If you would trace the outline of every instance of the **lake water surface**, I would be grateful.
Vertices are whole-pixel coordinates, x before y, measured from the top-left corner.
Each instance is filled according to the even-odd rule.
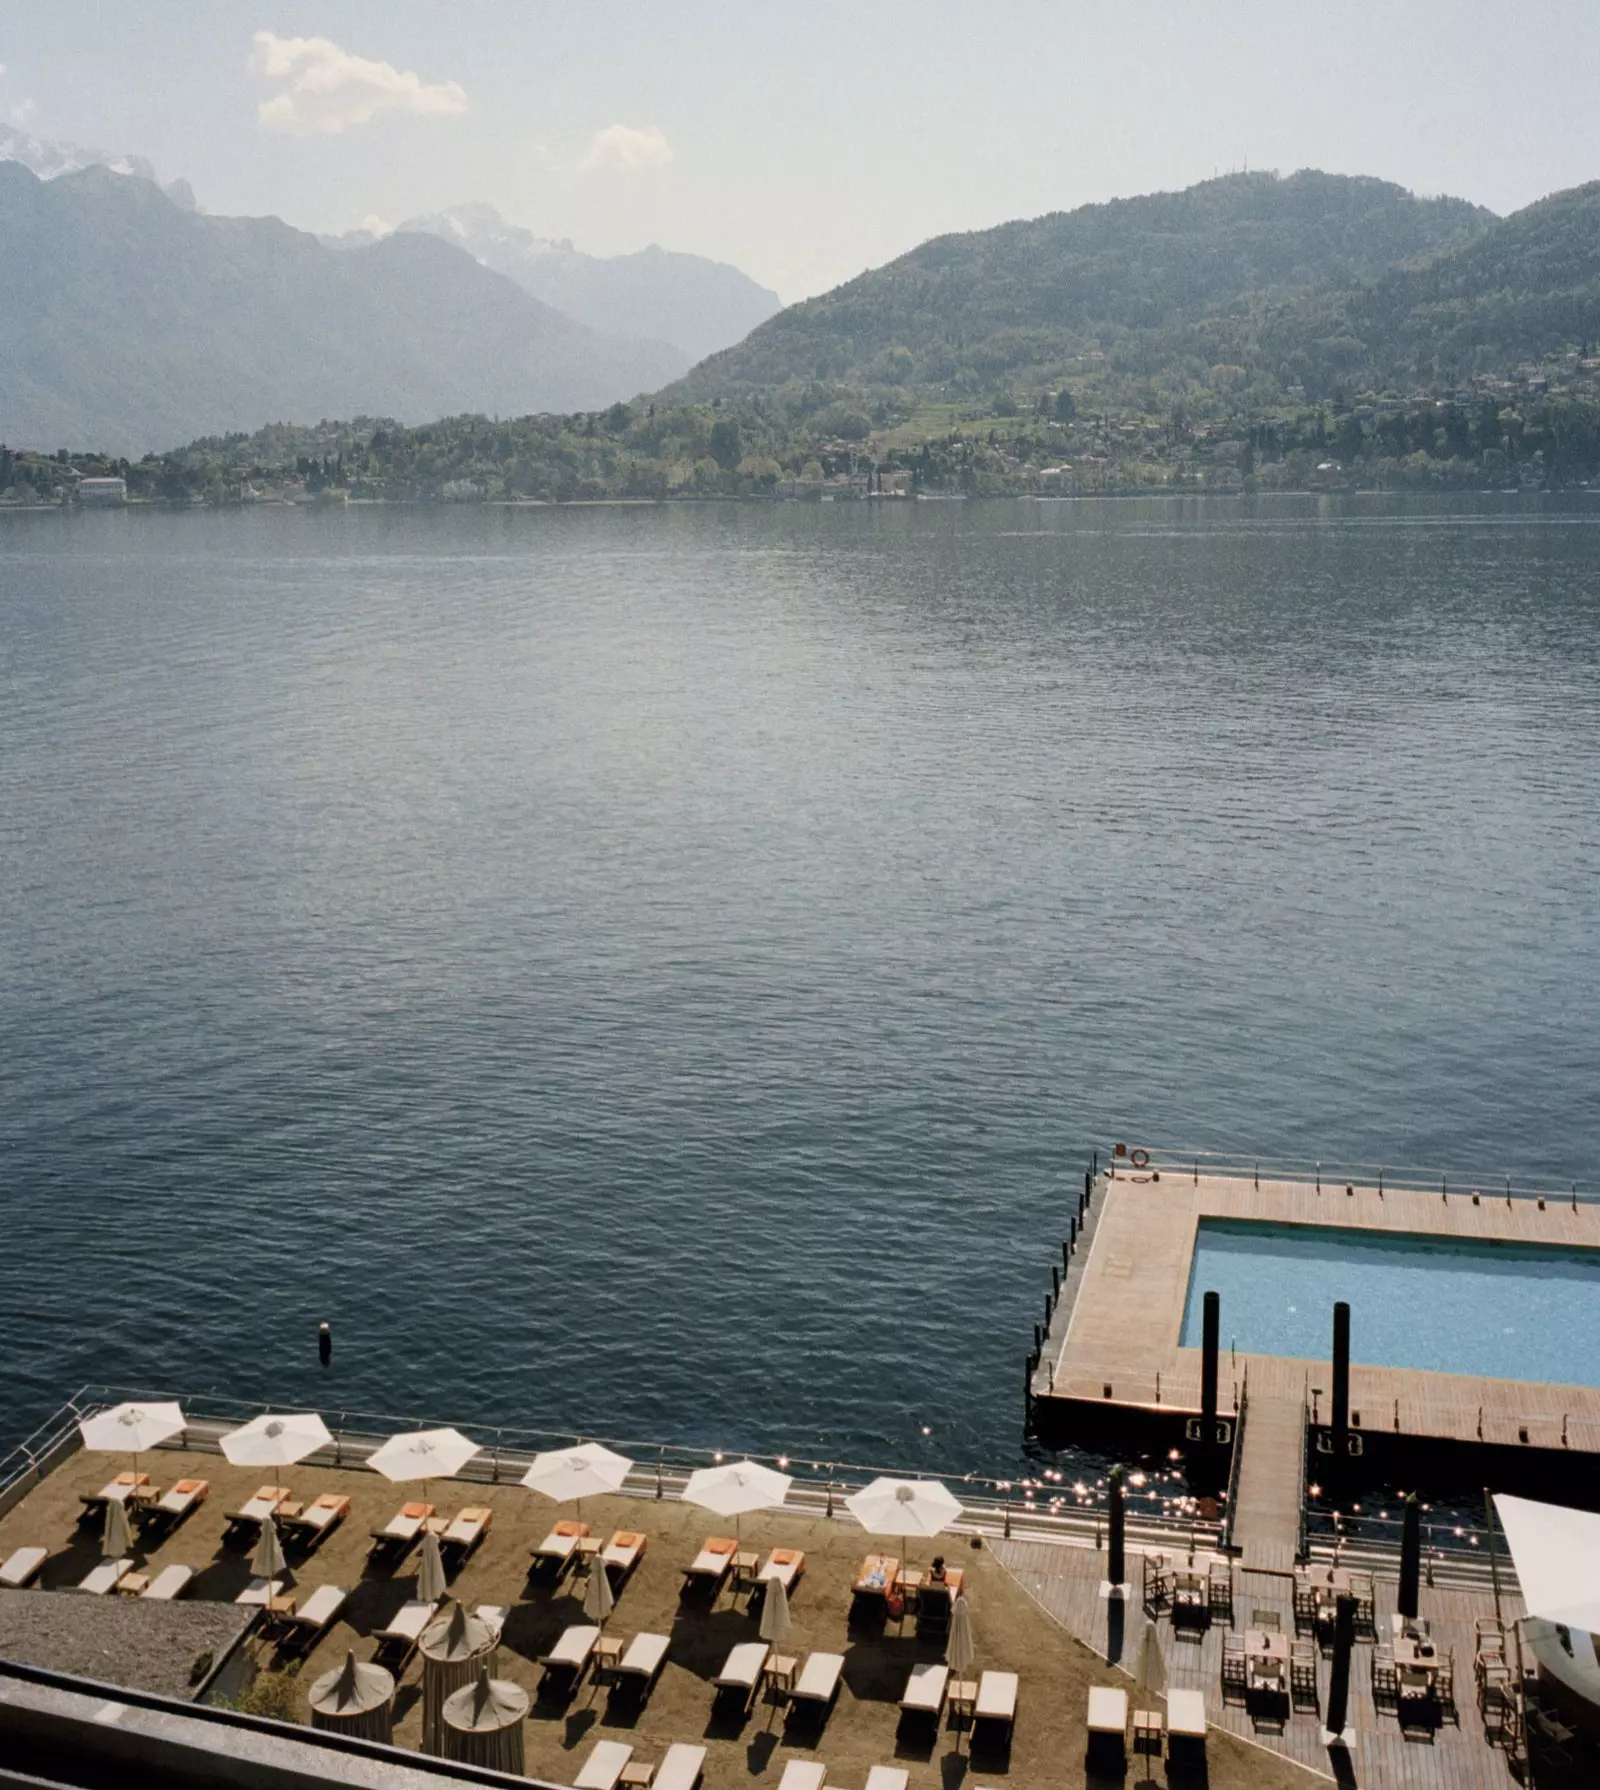
[[[1114,1137],[1595,1187],[1600,1005],[1600,517],[1332,507],[1309,500],[1267,506],[1106,503],[0,517],[0,1434],[15,1438],[88,1379],[356,1408],[960,1470],[1010,1470],[1019,1458],[1021,1362],[1089,1149]],[[316,1368],[319,1319],[336,1331],[333,1370]]]

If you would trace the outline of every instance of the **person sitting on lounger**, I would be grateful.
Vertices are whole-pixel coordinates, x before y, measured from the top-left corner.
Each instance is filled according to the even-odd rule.
[[[929,1574],[929,1583],[934,1584],[946,1584],[947,1580],[945,1561],[943,1555],[936,1555],[932,1562]]]

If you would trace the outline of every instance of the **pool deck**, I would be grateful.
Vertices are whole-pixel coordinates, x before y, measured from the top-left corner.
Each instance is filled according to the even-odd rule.
[[[1067,1423],[1088,1404],[1101,1416],[1197,1412],[1200,1408],[1201,1350],[1180,1345],[1192,1258],[1201,1219],[1232,1219],[1600,1249],[1600,1205],[1518,1197],[1463,1189],[1449,1193],[1357,1186],[1199,1176],[1169,1167],[1155,1175],[1121,1170],[1099,1183],[1089,1241],[1074,1257],[1031,1383],[1037,1411]],[[1351,1363],[1351,1420],[1360,1430],[1447,1442],[1470,1442],[1600,1453],[1600,1390]],[[1219,1411],[1231,1413],[1248,1376],[1249,1404],[1237,1519],[1247,1560],[1273,1570],[1286,1570],[1285,1549],[1298,1529],[1301,1414],[1317,1388],[1322,1421],[1329,1416],[1330,1362],[1225,1351],[1219,1365]]]

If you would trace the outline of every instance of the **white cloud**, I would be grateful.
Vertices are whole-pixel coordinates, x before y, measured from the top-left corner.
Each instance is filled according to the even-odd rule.
[[[674,153],[662,131],[655,126],[642,129],[615,124],[595,132],[580,166],[586,170],[609,168],[632,171],[673,162]]]
[[[467,110],[467,95],[456,81],[428,83],[412,72],[350,54],[326,37],[285,38],[269,31],[258,31],[249,63],[254,73],[282,88],[258,106],[258,120],[264,128],[278,133],[303,136],[339,133],[350,127],[364,125],[382,113],[396,112],[425,117],[454,116]]]

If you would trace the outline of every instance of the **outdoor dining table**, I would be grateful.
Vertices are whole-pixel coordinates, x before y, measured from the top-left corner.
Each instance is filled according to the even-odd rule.
[[[1262,1677],[1277,1677],[1282,1688],[1287,1689],[1289,1671],[1290,1649],[1289,1637],[1285,1632],[1250,1629],[1245,1634],[1245,1649],[1248,1667],[1257,1670]]]

